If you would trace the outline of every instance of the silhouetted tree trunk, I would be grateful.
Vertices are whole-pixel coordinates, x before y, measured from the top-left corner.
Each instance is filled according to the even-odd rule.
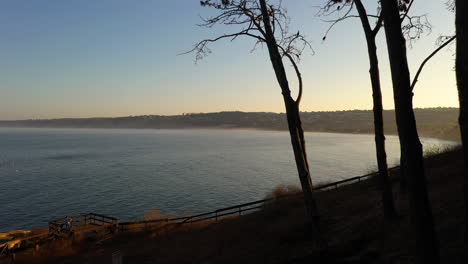
[[[467,34],[468,26],[468,5],[466,0],[456,0],[455,4],[456,10],[456,33],[457,37],[456,42],[457,47],[456,52],[456,73],[458,89],[460,107],[459,124],[461,132],[461,137],[463,145],[464,159],[464,187],[465,209],[465,249],[466,259],[468,260],[468,235],[468,87],[467,83],[468,73],[468,54],[467,50],[468,46],[468,38]]]
[[[388,178],[388,169],[385,146],[385,140],[383,122],[383,109],[380,76],[378,62],[376,41],[375,39],[380,27],[382,21],[379,19],[377,26],[373,31],[371,28],[365,8],[360,0],[354,0],[365,34],[367,44],[370,67],[369,72],[372,86],[373,106],[375,140],[376,152],[378,168],[382,191],[382,200],[384,215],[388,220],[396,217],[396,212],[393,197],[391,184]]]
[[[212,39],[205,39],[196,44],[194,48],[185,53],[196,52],[196,60],[201,59],[211,52],[207,45],[222,39],[228,39],[233,40],[240,36],[247,36],[256,40],[255,47],[259,44],[266,44],[269,51],[269,56],[278,82],[282,92],[286,109],[287,120],[296,164],[303,192],[308,222],[318,246],[327,246],[322,238],[319,229],[318,211],[312,191],[312,183],[307,158],[305,141],[299,111],[299,106],[302,95],[302,78],[296,62],[301,56],[303,49],[311,46],[301,33],[290,34],[288,30],[289,20],[284,9],[280,5],[268,4],[266,0],[204,0],[199,2],[203,6],[214,8],[219,14],[204,20],[202,26],[209,27],[219,24],[235,26],[240,31],[222,35]],[[292,64],[298,79],[299,92],[296,101],[292,97],[283,61],[284,56]]]
[[[410,204],[410,214],[412,223],[416,237],[416,258],[418,264],[439,263],[439,252],[438,245],[434,228],[434,223],[427,192],[422,147],[418,136],[412,103],[412,95],[407,58],[405,40],[402,34],[398,3],[396,0],[381,0],[382,12],[389,56],[393,87],[396,119],[401,151],[401,176],[406,178],[408,183],[408,192]]]
[[[316,241],[321,242],[322,238],[319,229],[318,220],[318,211],[312,191],[312,184],[309,167],[306,154],[304,135],[299,112],[299,99],[296,101],[292,98],[284,66],[272,28],[270,18],[268,14],[268,8],[265,0],[260,0],[262,15],[265,31],[265,37],[272,65],[282,92],[286,109],[287,120],[296,164],[303,192],[306,211],[310,220],[310,225]]]

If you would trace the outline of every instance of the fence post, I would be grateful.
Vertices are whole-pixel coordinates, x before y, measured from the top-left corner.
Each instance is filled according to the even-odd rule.
[[[122,253],[120,251],[116,251],[112,253],[112,264],[120,264],[124,263],[122,261]]]
[[[242,213],[241,208],[241,207],[238,208],[239,214],[240,217],[241,215],[241,211]]]

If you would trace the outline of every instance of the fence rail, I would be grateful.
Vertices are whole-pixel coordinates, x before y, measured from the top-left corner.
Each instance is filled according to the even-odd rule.
[[[219,209],[209,212],[182,217],[168,218],[149,220],[144,220],[124,222],[119,222],[117,218],[116,218],[94,213],[83,214],[70,217],[72,219],[71,226],[73,229],[78,230],[83,227],[92,225],[96,228],[102,228],[111,226],[116,227],[123,231],[128,230],[143,225],[160,223],[164,225],[171,224],[181,225],[186,224],[209,220],[218,220],[225,217],[235,215],[243,215],[243,213],[250,212],[263,208],[266,204],[275,199],[269,198]],[[49,222],[49,234],[44,234],[33,237],[21,238],[21,242],[26,242],[36,241],[33,243],[40,243],[39,240],[47,239],[50,235],[57,234],[61,232],[62,225],[68,221],[68,218],[62,218]],[[341,186],[363,181],[364,180],[378,175],[378,173],[371,173],[366,175],[354,177],[320,186],[314,189],[314,192],[332,189],[337,189]],[[394,171],[399,169],[399,165],[388,170],[390,172]],[[282,199],[292,195],[278,197]],[[7,243],[1,245],[7,248]],[[19,245],[18,245],[18,249],[24,247]],[[0,255],[6,250],[1,250]]]
[[[366,175],[358,176],[339,181],[323,185],[319,187],[315,188],[315,191],[321,190],[330,189],[333,187],[336,189],[341,185],[345,185],[350,184],[355,182],[359,182],[365,179],[371,178],[372,177],[377,176],[379,175],[378,171],[373,173],[367,174]],[[390,169],[389,167],[388,172],[392,172],[397,170],[401,167],[400,166],[396,166],[391,168]]]
[[[118,225],[118,219],[116,218],[94,213],[88,213],[86,214],[80,214],[82,215],[68,217],[55,220],[49,222],[49,234],[53,234],[58,235],[62,232],[64,225],[70,229],[78,230],[88,225],[101,226]],[[68,222],[70,218],[72,221]]]
[[[242,215],[242,213],[260,209],[264,207],[266,202],[272,201],[274,199],[270,198],[228,207],[209,212],[188,216],[184,217],[170,218],[124,222],[119,223],[120,230],[130,230],[132,225],[151,224],[161,223],[182,224],[192,223],[209,220],[217,220],[223,217],[234,215]],[[378,175],[378,172],[376,172],[339,181],[319,186],[313,190],[316,191],[321,191],[329,189],[337,189],[341,186],[357,182],[360,182],[364,180]],[[399,165],[388,170],[389,172],[394,171],[399,169]]]
[[[186,224],[215,219],[216,221],[224,217],[232,215],[242,215],[242,213],[249,211],[257,210],[263,207],[265,202],[272,200],[270,199],[264,199],[257,201],[251,202],[229,207],[224,208],[209,212],[188,216],[184,217],[168,218],[149,220],[132,221],[128,222],[123,222],[119,223],[120,230],[127,230],[132,228],[131,225],[152,224],[160,223],[177,224]]]

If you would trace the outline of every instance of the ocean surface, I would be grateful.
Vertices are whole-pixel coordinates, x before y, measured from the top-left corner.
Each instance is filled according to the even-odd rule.
[[[70,215],[92,212],[116,217],[120,220],[131,220],[143,218],[145,212],[156,209],[164,215],[180,216],[207,211],[264,198],[267,193],[280,184],[299,185],[288,132],[248,130],[168,130],[58,129],[0,128],[0,232],[16,229],[29,229],[47,226],[47,221]],[[368,173],[376,170],[374,139],[372,135],[360,135],[325,133],[305,133],[313,183],[336,181]],[[394,136],[387,136],[387,153],[390,166],[398,164],[399,155],[398,138]],[[455,144],[453,142],[422,138],[426,150]]]

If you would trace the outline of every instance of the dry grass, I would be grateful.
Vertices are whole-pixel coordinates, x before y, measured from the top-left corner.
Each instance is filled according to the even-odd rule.
[[[455,150],[459,148],[458,146],[454,146],[442,145],[444,146],[438,145],[428,145],[430,146],[426,146],[423,151],[424,155],[425,158],[429,158],[435,156],[441,155],[441,154],[450,152]]]

